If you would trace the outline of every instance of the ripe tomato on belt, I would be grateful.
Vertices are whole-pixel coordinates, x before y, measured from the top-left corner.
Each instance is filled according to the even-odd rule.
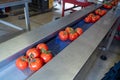
[[[16,66],[18,69],[23,70],[27,68],[28,66],[28,61],[26,56],[22,56],[18,58],[17,58],[16,62]]]
[[[60,30],[59,35],[60,40],[65,41],[68,39],[68,33],[65,31],[61,31]]]
[[[34,58],[29,62],[29,66],[30,70],[35,71],[39,70],[43,65],[44,63],[42,59],[40,58]]]
[[[35,48],[30,48],[32,49],[28,49],[26,53],[26,56],[31,58],[35,58],[40,57],[40,50],[39,50]]]

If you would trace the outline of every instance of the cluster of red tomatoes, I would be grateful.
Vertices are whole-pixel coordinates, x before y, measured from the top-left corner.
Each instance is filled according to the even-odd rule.
[[[118,0],[114,0],[108,3],[106,3],[102,6],[105,7],[103,8],[110,9],[114,6],[118,4]]]
[[[98,9],[96,11],[95,9],[95,14],[101,16],[105,15],[107,12],[106,10]]]
[[[25,56],[20,56],[22,57],[17,58],[16,63],[16,67],[21,70],[24,70],[29,67],[31,69],[29,70],[35,71],[39,70],[44,64],[50,61],[53,57],[52,53],[50,52],[48,47],[45,43],[41,43],[37,45],[36,48],[31,48],[27,50]]]
[[[87,23],[94,23],[100,19],[100,16],[98,15],[93,14],[95,13],[91,13],[86,17],[85,17],[84,21]]]
[[[87,17],[86,16],[84,20],[86,23],[94,23],[100,19],[100,17],[106,14],[107,11],[106,10],[97,9],[97,10],[96,9],[94,13],[90,13],[90,14],[89,13]],[[94,14],[95,13],[95,14]]]
[[[59,32],[59,36],[60,40],[64,41],[69,40],[73,41],[74,40],[80,36],[83,32],[83,29],[78,27],[79,28],[74,29],[70,27],[66,27],[65,30]]]
[[[118,4],[118,0],[114,0],[111,2],[112,6],[114,6]]]
[[[112,4],[108,3],[110,4],[107,3],[102,6],[107,9],[111,9],[112,8]]]

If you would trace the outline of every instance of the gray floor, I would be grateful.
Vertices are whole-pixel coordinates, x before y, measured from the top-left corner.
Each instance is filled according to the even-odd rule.
[[[61,17],[61,5],[57,4],[59,3],[54,3],[55,9],[54,9],[49,12],[47,12],[43,14],[39,14],[35,16],[30,17],[30,24],[31,30],[33,30],[45,24],[50,22],[51,21],[55,20],[56,17]],[[4,25],[0,23],[0,43],[5,41],[16,36],[16,35],[23,34],[26,32],[24,31],[20,31],[16,29],[9,26]],[[14,12],[14,15],[17,11],[18,13],[18,10],[15,10],[11,12],[6,14],[10,15],[6,18],[1,19],[5,21],[6,21],[15,25],[21,28],[26,29],[26,27],[25,20],[23,19],[19,20],[18,17],[24,14],[21,14],[13,16],[11,16],[11,14],[12,13],[12,15],[13,15]],[[21,8],[20,10],[22,10]]]
[[[101,80],[104,76],[104,74],[108,72],[110,68],[114,66],[114,64],[118,62],[119,60],[120,62],[120,41],[119,41],[115,39],[114,39],[108,51],[102,51],[101,50],[100,55],[96,61],[94,65],[88,74],[85,80]],[[100,59],[100,56],[103,55],[107,56],[107,60],[104,60]]]
[[[85,80],[101,80],[106,72],[108,72],[109,68],[111,68],[114,64],[120,60],[120,41],[114,40],[109,50],[110,51],[105,52],[101,52],[101,55],[104,54],[106,55],[108,59],[106,61],[102,60],[98,57],[98,58],[95,63],[96,64],[92,64],[94,65],[88,74]],[[33,30],[51,21],[55,20],[55,18],[60,17],[61,17],[61,5],[60,5],[57,3],[53,4],[55,5],[55,9],[49,12],[42,14],[41,14],[34,16],[30,17],[31,29]],[[8,26],[7,26],[0,24],[0,42],[2,42],[14,37],[20,34],[24,34],[26,32],[24,31],[20,32],[17,30]],[[12,23],[25,29],[25,20],[23,19],[24,20],[19,20],[18,18],[18,14],[17,16],[10,16],[6,18],[2,19],[4,20]],[[70,14],[69,13],[69,12],[65,14],[66,15]],[[71,4],[70,6],[72,6]]]

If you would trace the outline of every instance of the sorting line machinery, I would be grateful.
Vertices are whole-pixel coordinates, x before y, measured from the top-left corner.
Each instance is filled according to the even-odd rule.
[[[77,11],[69,15],[44,25],[37,29],[26,33],[9,40],[5,42],[0,44],[0,54],[1,52],[0,61],[0,79],[3,80],[9,80],[7,79],[16,80],[84,80],[85,76],[90,69],[97,57],[97,53],[94,53],[95,50],[101,42],[109,32],[113,35],[114,35],[116,28],[120,23],[120,17],[119,19],[120,14],[120,10],[116,8],[117,9],[108,9],[106,14],[102,17],[95,23],[86,23],[84,22],[84,18],[90,13],[99,8],[103,9],[102,5],[98,4],[94,4],[85,8],[80,11]],[[22,71],[16,68],[15,64],[15,60],[20,56],[25,54],[27,50],[33,47],[42,42],[43,42],[47,44],[52,52],[54,56],[54,57],[51,61],[46,64],[39,70],[35,72],[33,72],[28,69]],[[83,28],[84,32],[84,33],[75,40],[74,41],[70,41],[68,40],[64,42],[59,39],[58,36],[58,32],[61,30],[65,29],[68,25],[74,28],[79,27]],[[109,39],[108,37],[108,42],[112,42],[112,37],[110,37]]]

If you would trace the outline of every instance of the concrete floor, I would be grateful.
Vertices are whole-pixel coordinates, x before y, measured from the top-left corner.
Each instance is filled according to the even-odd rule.
[[[94,65],[88,74],[85,80],[101,80],[104,76],[104,74],[108,72],[110,68],[114,66],[114,64],[118,62],[119,60],[120,62],[120,41],[119,41],[115,39],[114,39],[108,51],[101,51],[99,56],[96,61],[95,61]],[[100,59],[101,54],[102,55],[105,55],[107,58],[107,60],[104,60]],[[98,52],[97,50],[96,52]]]
[[[104,54],[106,55],[108,59],[104,61],[105,60],[101,60],[98,56],[98,58],[95,63],[96,64],[92,64],[94,65],[88,74],[85,80],[101,80],[104,76],[105,73],[108,72],[108,71],[114,64],[120,60],[120,41],[114,40],[109,50],[110,51],[105,52],[101,52],[101,55]],[[55,5],[55,9],[49,12],[42,14],[41,14],[34,16],[30,17],[30,25],[32,30],[36,29],[41,26],[51,21],[55,20],[55,18],[60,17],[61,17],[61,5],[60,5],[57,3],[53,4]],[[24,34],[25,32],[26,31],[20,32],[17,30],[13,28],[11,28],[7,26],[0,24],[0,42],[3,42],[20,34]],[[12,23],[20,27],[25,29],[25,20],[23,19],[24,20],[19,20],[18,18],[18,14],[17,16],[10,16],[6,18],[2,19],[4,20]],[[65,14],[66,15],[70,14],[69,13],[69,12]],[[70,6],[72,6],[71,3]],[[16,34],[17,33],[19,34]]]
[[[61,5],[57,4],[59,3],[54,3],[55,9],[54,9],[49,12],[43,13],[45,14],[41,14],[34,16],[30,17],[30,24],[31,30],[33,30],[45,24],[50,22],[51,21],[55,20],[56,17],[61,17]],[[20,31],[16,29],[9,26],[4,25],[0,23],[0,43],[5,41],[11,38],[16,36],[16,33],[20,33],[18,35],[23,33],[27,31]],[[11,17],[10,13],[6,13],[9,15],[7,18],[2,18],[2,20],[6,21],[15,25],[21,28],[26,29],[26,27],[25,20],[23,19],[19,20],[18,17],[22,15],[23,15],[23,14],[12,16]],[[15,12],[15,11],[12,11],[12,13]],[[15,10],[17,11],[19,10]]]

